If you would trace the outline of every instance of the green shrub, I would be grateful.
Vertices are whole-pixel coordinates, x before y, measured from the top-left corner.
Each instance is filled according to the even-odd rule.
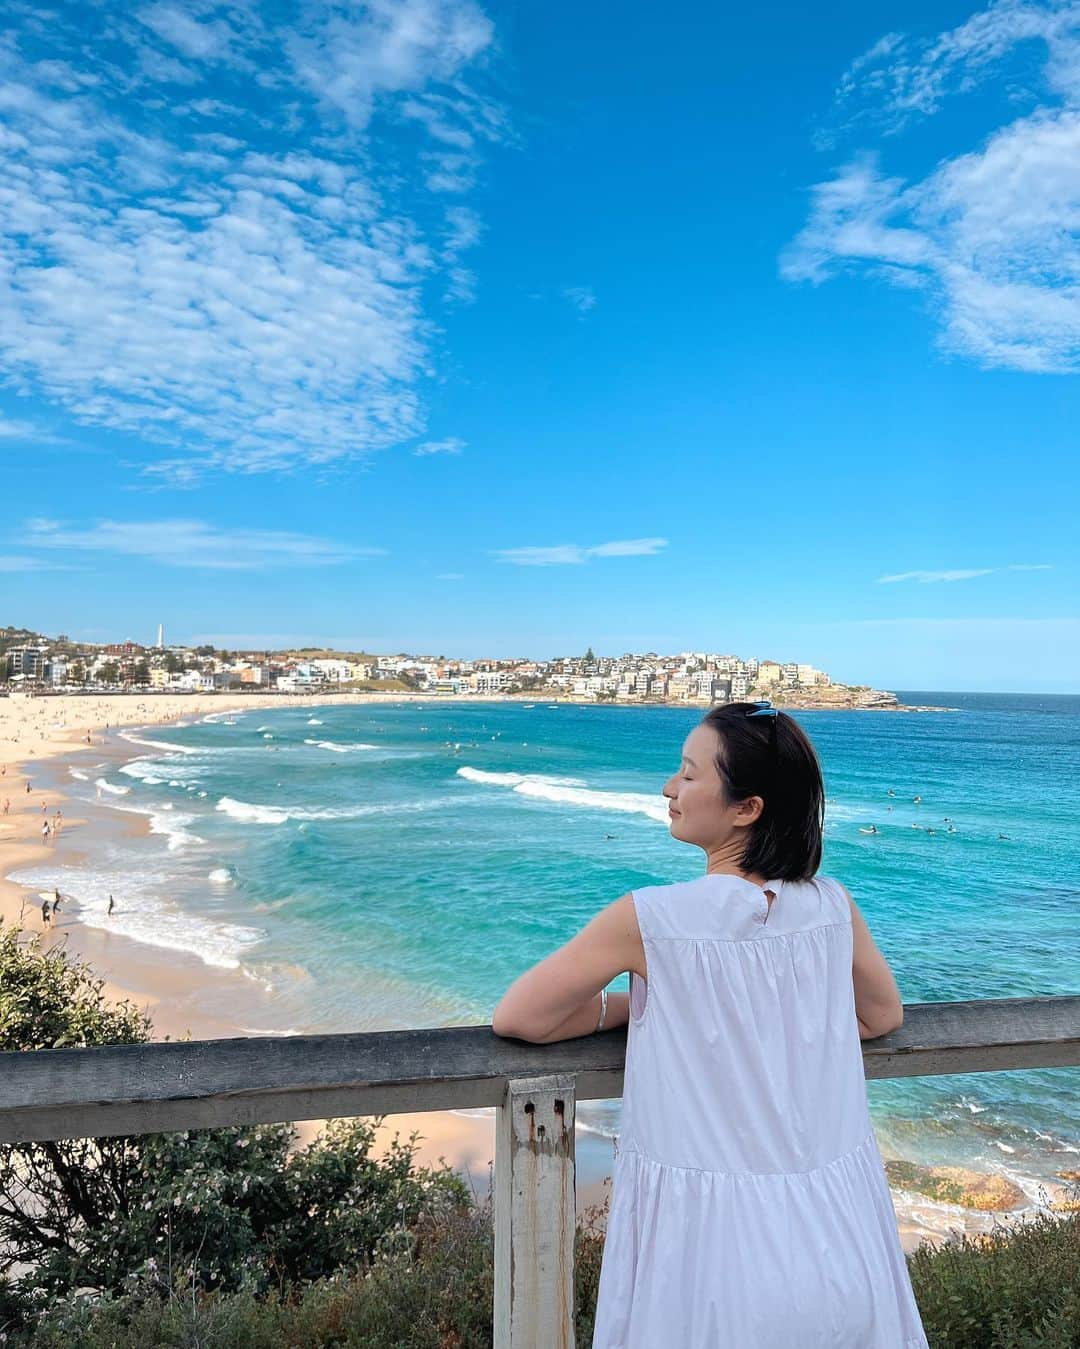
[[[1080,1214],[1062,1220],[1042,1212],[1029,1222],[985,1236],[961,1238],[937,1248],[922,1246],[908,1259],[913,1286],[932,1349],[1080,1349]]]
[[[260,1296],[251,1287],[232,1293],[202,1291],[179,1282],[165,1299],[149,1285],[95,1302],[74,1298],[55,1304],[32,1331],[10,1337],[8,1345],[38,1349],[331,1349],[489,1349],[492,1344],[493,1243],[490,1200],[419,1218],[400,1248],[378,1253],[365,1269]],[[1080,1217],[1057,1221],[1044,1216],[1010,1234],[1001,1233],[989,1240],[964,1239],[937,1249],[924,1247],[910,1259],[912,1278],[932,1349],[1076,1349],[1080,1342],[1080,1300],[1077,1293]],[[576,1340],[583,1347],[590,1344],[602,1247],[598,1210],[590,1210],[578,1231]]]
[[[412,1243],[411,1230],[425,1214],[444,1216],[467,1203],[470,1192],[450,1167],[417,1168],[415,1133],[404,1144],[396,1137],[381,1161],[369,1156],[380,1120],[332,1121],[308,1147],[294,1151],[295,1131],[287,1124],[0,1147],[0,1275],[19,1269],[10,1286],[0,1285],[0,1325],[27,1323],[44,1307],[78,1289],[120,1295],[134,1289],[168,1295],[178,1281],[199,1291],[263,1292],[329,1277],[341,1269],[361,1269],[379,1254]],[[43,955],[37,942],[8,927],[0,931],[0,1049],[13,1050],[146,1042],[150,1022],[129,1004],[110,1006],[90,968],[55,950]]]

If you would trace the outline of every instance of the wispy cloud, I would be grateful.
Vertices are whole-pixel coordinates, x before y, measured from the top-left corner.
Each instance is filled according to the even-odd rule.
[[[877,583],[882,584],[913,581],[921,583],[952,582],[966,580],[1002,572],[1022,572],[1053,570],[1052,564],[1013,564],[999,567],[940,570],[916,570],[877,577]]]
[[[615,541],[593,546],[567,544],[548,547],[523,547],[496,551],[493,555],[501,562],[522,566],[580,565],[593,557],[644,556],[656,554],[667,546],[667,540],[662,538],[645,538],[633,540]]]
[[[584,318],[595,308],[597,301],[594,291],[591,287],[583,286],[564,286],[561,293],[563,297],[577,313],[580,318]]]
[[[940,345],[986,365],[1040,372],[1066,372],[1080,367],[1080,235],[1076,227],[1080,202],[1080,0],[1045,5],[1034,0],[1002,0],[925,44],[889,33],[854,63],[841,82],[837,105],[849,128],[878,124],[885,136],[901,131],[912,118],[936,113],[948,96],[969,92],[993,78],[1021,43],[1041,43],[1042,59],[1034,79],[1009,66],[1010,94],[1036,107],[999,128],[981,144],[939,162],[926,178],[906,180],[883,172],[876,152],[863,152],[813,189],[809,221],[780,261],[786,278],[820,283],[841,270],[876,276],[899,286],[924,288],[941,318]]]
[[[33,439],[37,438],[36,428],[29,422],[22,420],[12,419],[0,414],[0,439]]]
[[[40,559],[16,555],[0,556],[0,573],[12,573],[33,572],[58,569]]]
[[[456,437],[451,437],[440,440],[423,442],[413,451],[414,455],[424,456],[441,454],[452,455],[459,455],[467,445],[465,441]]]
[[[20,533],[27,549],[49,549],[99,553],[138,558],[173,567],[221,570],[256,571],[278,566],[309,567],[335,565],[384,554],[382,549],[357,547],[309,535],[282,531],[219,528],[197,520],[183,519],[131,522],[103,520],[86,529],[73,528],[53,519],[30,519]]]
[[[430,303],[445,294],[464,301],[476,283],[461,259],[480,237],[480,221],[459,200],[447,210],[448,183],[431,181],[442,156],[454,157],[459,199],[481,163],[483,145],[504,137],[503,110],[480,89],[494,31],[475,0],[378,0],[350,9],[325,0],[287,4],[271,16],[254,4],[162,3],[135,10],[120,4],[71,7],[42,24],[25,8],[24,29],[0,47],[0,309],[0,373],[14,389],[64,407],[76,420],[175,447],[155,477],[183,482],[208,465],[247,473],[327,463],[423,435],[425,415],[419,387],[432,372]],[[87,52],[112,53],[91,65]],[[394,155],[378,153],[392,137]]]

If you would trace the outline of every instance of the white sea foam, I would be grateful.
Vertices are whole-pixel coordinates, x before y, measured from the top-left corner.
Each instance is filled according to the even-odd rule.
[[[510,773],[495,773],[466,767],[457,769],[458,775],[470,781],[490,785],[508,787],[518,794],[554,804],[643,815],[658,822],[667,824],[669,819],[666,800],[658,795],[629,792],[612,792],[593,789],[580,785],[577,779],[554,778],[541,775]]]
[[[420,812],[460,803],[459,798],[434,798],[418,801],[338,808],[316,809],[291,806],[281,807],[261,805],[227,797],[218,800],[215,809],[240,822],[267,825],[278,825],[293,821],[315,821],[352,819],[391,814]]]
[[[163,750],[171,754],[183,754],[187,755],[201,753],[198,748],[185,746],[169,742],[153,740],[137,736],[128,732],[119,732],[120,737],[132,743]]]
[[[126,775],[153,786],[160,783],[164,780],[159,776],[157,769],[157,760],[143,759],[134,759],[126,764],[122,765],[119,771]]]
[[[305,739],[305,744],[331,751],[341,753],[346,753],[354,751],[372,751],[378,749],[378,745],[360,742],[337,743],[326,741],[310,739]]]
[[[323,721],[313,717],[308,719],[307,724],[310,725],[324,725]]]
[[[217,885],[228,885],[232,883],[232,872],[227,868],[215,868],[209,872],[207,880],[211,883]]]
[[[150,832],[166,837],[168,850],[174,852],[187,845],[205,843],[205,839],[191,832],[187,826],[194,822],[195,817],[177,812],[173,812],[171,806],[166,806],[160,811],[150,815]]]
[[[127,795],[131,788],[124,786],[110,783],[105,779],[100,777],[95,780],[94,785],[100,789],[113,795]]]
[[[216,809],[237,820],[248,823],[275,825],[286,823],[291,817],[288,810],[239,801],[228,797],[222,797],[217,804]]]
[[[69,771],[70,776],[81,781],[89,781],[89,775],[75,768],[71,767]]]
[[[183,911],[162,895],[172,885],[168,874],[156,874],[146,867],[134,868],[124,862],[114,870],[65,869],[64,890],[71,908],[82,923],[152,946],[192,954],[211,966],[233,969],[240,968],[243,955],[267,935],[261,929],[214,921]],[[51,890],[56,883],[54,870],[43,866],[16,873],[15,879],[33,888]],[[116,906],[112,915],[108,914],[108,894],[115,894]]]
[[[476,769],[466,765],[457,770],[458,775],[470,781],[491,785],[515,787],[525,783],[542,783],[556,786],[575,787],[587,787],[587,780],[539,774],[525,774],[514,772],[498,772]]]

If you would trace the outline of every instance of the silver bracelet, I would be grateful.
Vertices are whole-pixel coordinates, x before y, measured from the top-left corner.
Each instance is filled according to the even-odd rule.
[[[603,1029],[606,1020],[608,1001],[608,992],[606,988],[601,991],[601,1009],[599,1019],[594,1032],[598,1032]]]

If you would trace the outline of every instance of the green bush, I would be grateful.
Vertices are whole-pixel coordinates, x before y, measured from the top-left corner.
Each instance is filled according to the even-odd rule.
[[[235,1293],[205,1292],[179,1282],[165,1299],[149,1285],[93,1302],[73,1297],[52,1307],[33,1330],[7,1340],[12,1349],[329,1349],[491,1349],[492,1342],[493,1248],[490,1200],[419,1219],[402,1248],[378,1253],[366,1269],[260,1296],[250,1287]],[[1058,1221],[1046,1217],[989,1240],[964,1239],[937,1249],[924,1247],[910,1259],[912,1278],[932,1349],[1076,1349],[1080,1342],[1080,1307],[1077,1294],[1080,1216]],[[578,1230],[576,1342],[583,1347],[590,1343],[603,1240],[592,1210]]]
[[[0,1275],[19,1270],[10,1284],[0,1284],[0,1325],[26,1323],[52,1302],[78,1290],[121,1295],[133,1289],[167,1296],[178,1281],[198,1291],[266,1292],[328,1277],[342,1269],[361,1269],[379,1254],[412,1243],[411,1229],[426,1214],[445,1216],[469,1202],[469,1190],[450,1167],[417,1168],[415,1134],[405,1143],[395,1138],[383,1160],[369,1156],[379,1121],[332,1121],[309,1146],[295,1151],[295,1130],[288,1124],[0,1147]],[[146,1042],[150,1022],[130,1004],[111,1007],[89,968],[56,950],[43,955],[37,942],[8,927],[0,932],[0,1050],[15,1050]]]
[[[1080,1349],[1080,1214],[1062,1220],[1042,1212],[1031,1221],[1008,1231],[1000,1230],[988,1236],[961,1238],[937,1248],[922,1246],[908,1259],[913,1286],[932,1349]]]
[[[262,1297],[249,1287],[234,1293],[200,1291],[179,1281],[167,1298],[148,1286],[94,1300],[74,1296],[52,1305],[35,1326],[9,1336],[10,1347],[32,1346],[36,1349],[321,1349],[322,1345],[351,1349],[490,1349],[492,1342],[493,1257],[491,1213],[487,1204],[455,1208],[440,1216],[425,1215],[412,1227],[409,1244],[377,1254],[363,1272],[355,1271]]]

